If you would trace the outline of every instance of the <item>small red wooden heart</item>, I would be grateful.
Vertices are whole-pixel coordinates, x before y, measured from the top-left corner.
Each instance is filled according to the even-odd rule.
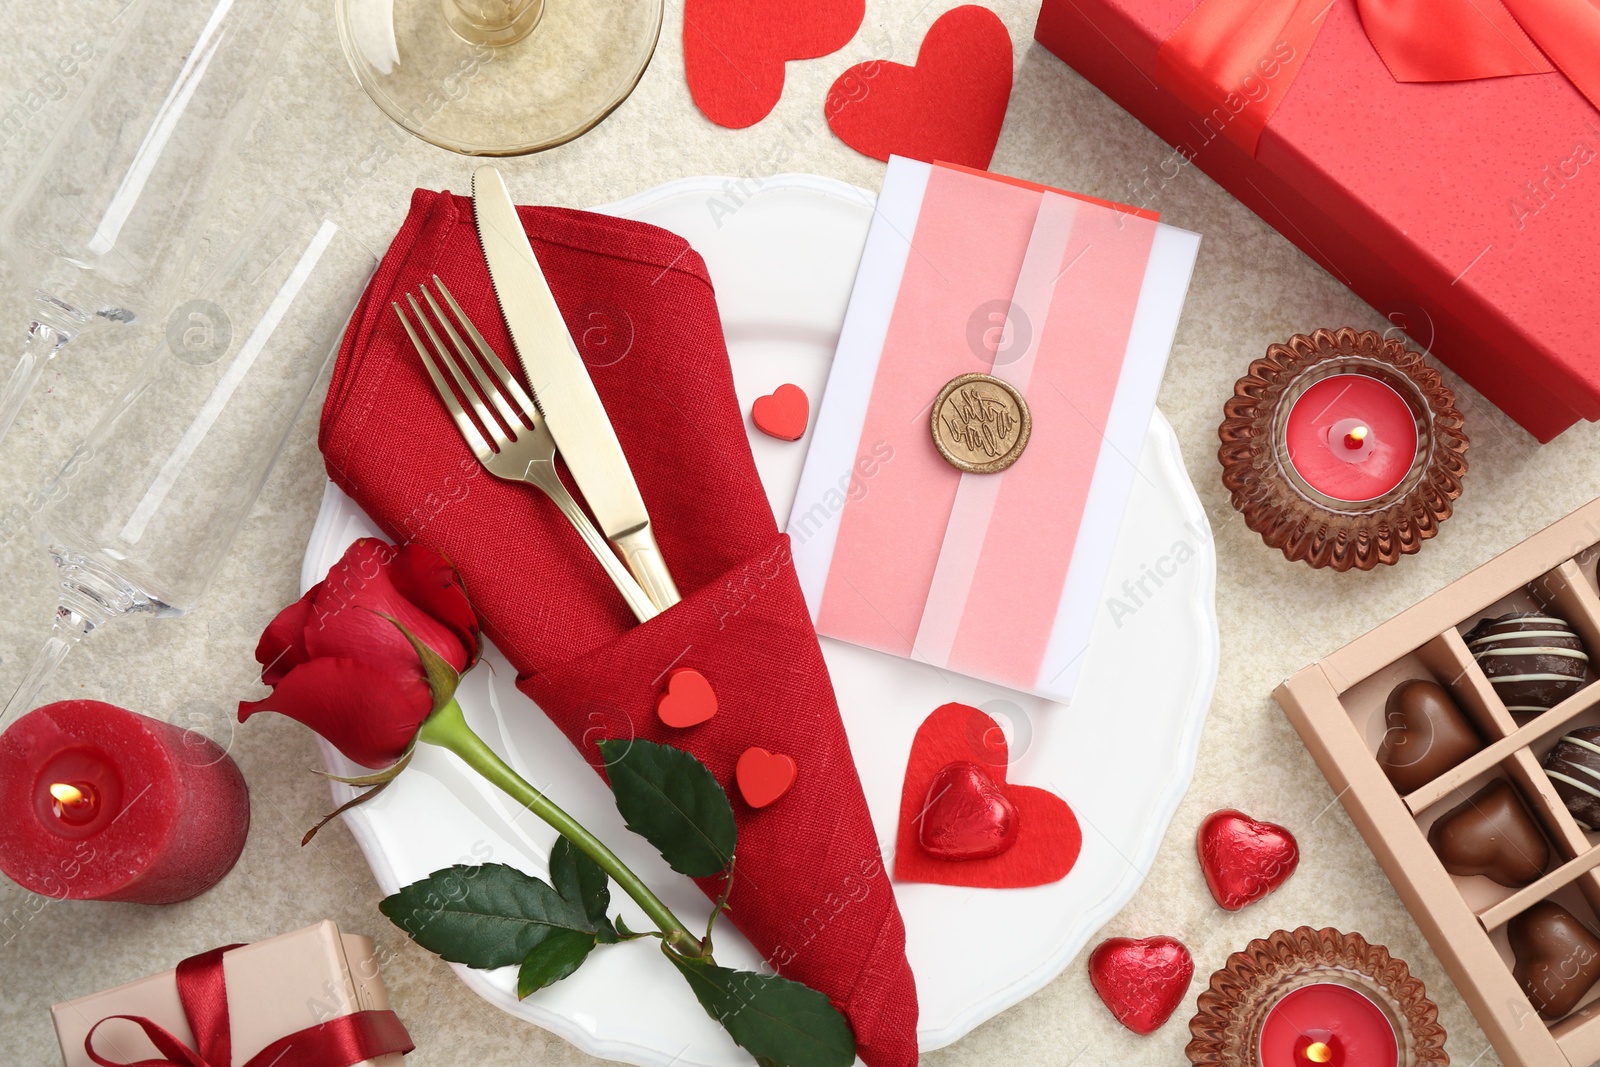
[[[892,153],[931,163],[940,161],[987,169],[1004,121],[1013,80],[1011,36],[1004,23],[988,8],[967,4],[945,13],[932,25],[922,43],[914,66],[873,59],[849,68],[832,84],[825,107],[829,127],[848,145],[866,155],[885,161]]]
[[[758,397],[752,405],[751,416],[758,429],[772,437],[788,441],[798,440],[805,434],[809,416],[809,401],[805,392],[798,386],[791,384],[782,384],[771,394]]]
[[[715,693],[707,679],[698,671],[691,668],[676,668],[667,673],[666,687],[656,698],[656,712],[663,723],[670,727],[681,729],[691,727],[707,721],[715,715],[718,707]]]
[[[938,708],[918,727],[908,759],[902,791],[893,874],[896,880],[990,888],[1033,886],[1057,881],[1073,869],[1082,844],[1080,827],[1068,804],[1049,790],[1010,783],[1006,780],[1009,752],[1003,731],[993,719],[977,708],[951,702]],[[931,854],[921,840],[922,821],[935,780],[955,764],[975,765],[1014,808],[1015,838],[1003,852],[982,858],[952,859]]]
[[[786,61],[825,56],[845,46],[855,34],[863,19],[865,0],[808,0],[804,4],[786,0],[685,0],[683,36],[685,71],[693,100],[710,120],[725,127],[744,128],[767,116],[782,96]]]
[[[1147,1036],[1163,1025],[1185,998],[1194,970],[1194,962],[1187,947],[1172,937],[1161,935],[1141,939],[1111,938],[1098,945],[1088,960],[1089,976],[1094,989],[1120,1023],[1135,1033]]]
[[[1212,813],[1203,821],[1197,835],[1197,851],[1207,884],[1216,902],[1225,910],[1236,911],[1271,893],[1292,875],[1298,864],[1299,850],[1294,836],[1282,826],[1254,820],[1237,810],[1223,809]]]
[[[929,789],[919,825],[919,842],[928,853],[943,860],[966,860],[988,858],[1005,852],[1016,840],[1021,823],[1016,807],[980,765],[962,761],[949,764],[935,776]]]
[[[772,753],[761,747],[749,747],[741,754],[736,764],[735,776],[742,796],[752,808],[765,808],[789,791],[798,775],[795,761],[787,755]]]

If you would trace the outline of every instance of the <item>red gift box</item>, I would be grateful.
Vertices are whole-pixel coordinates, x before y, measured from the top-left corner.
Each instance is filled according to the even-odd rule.
[[[1257,20],[1246,35],[1261,45],[1253,80],[1209,110],[1192,106],[1197,94],[1177,79],[1162,45],[1196,8],[1195,0],[1044,0],[1035,37],[1174,147],[1170,155],[1146,168],[1131,201],[1151,200],[1190,160],[1543,442],[1581,419],[1600,420],[1600,360],[1591,337],[1600,311],[1600,113],[1562,72],[1441,82],[1397,82],[1364,29],[1355,0],[1334,0],[1309,48]],[[1248,149],[1252,92],[1280,100],[1252,152]],[[1545,66],[1537,48],[1522,47],[1537,66]]]

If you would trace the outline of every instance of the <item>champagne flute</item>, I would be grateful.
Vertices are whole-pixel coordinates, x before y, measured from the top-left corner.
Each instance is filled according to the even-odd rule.
[[[189,304],[203,326],[166,332],[125,391],[56,474],[36,494],[31,524],[58,569],[58,600],[51,633],[0,717],[0,728],[27,708],[64,657],[82,637],[122,614],[177,616],[191,611],[221,564],[307,398],[311,394],[377,261],[370,251],[326,219],[317,219],[295,202],[274,196]]]
[[[301,0],[132,0],[114,21],[121,24],[82,95],[77,99],[54,138],[0,212],[0,257],[11,285],[32,290],[31,312],[21,349],[0,394],[0,438],[5,435],[52,357],[76,334],[166,312],[173,285],[193,256],[241,133],[251,126],[266,80]],[[129,56],[137,56],[140,78],[130,77]]]

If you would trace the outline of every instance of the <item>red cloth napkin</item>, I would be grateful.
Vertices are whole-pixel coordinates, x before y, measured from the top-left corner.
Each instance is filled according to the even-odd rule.
[[[781,973],[825,992],[853,1024],[861,1058],[874,1067],[898,1067],[916,1062],[916,998],[898,913],[825,666],[790,561],[788,539],[777,530],[747,442],[710,281],[700,258],[681,237],[651,226],[573,210],[523,207],[519,212],[575,341],[590,354],[590,372],[624,448],[684,602],[637,626],[613,586],[554,505],[531,486],[500,481],[480,469],[438,400],[389,304],[437,272],[496,351],[516,366],[466,198],[417,190],[410,213],[363,297],[341,349],[323,415],[320,442],[329,474],[393,539],[420,541],[456,563],[488,635],[519,670],[518,684],[600,771],[596,740],[631,735],[686,748],[703,761],[730,792],[740,832],[731,919]],[[714,719],[686,731],[667,729],[653,712],[668,669],[693,666],[712,683],[720,706]],[[734,784],[734,762],[749,745],[792,756],[800,769],[792,791],[762,810],[744,804]],[[720,884],[706,879],[701,888],[715,898]]]

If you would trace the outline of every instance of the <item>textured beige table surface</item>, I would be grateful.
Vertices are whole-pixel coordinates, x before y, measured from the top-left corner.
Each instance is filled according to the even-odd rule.
[[[1215,532],[1223,665],[1192,785],[1144,885],[1105,934],[1174,934],[1189,943],[1198,965],[1189,1003],[1156,1035],[1139,1038],[1117,1025],[1092,992],[1080,957],[1054,983],[924,1062],[952,1067],[998,1062],[1127,1067],[1180,1064],[1194,997],[1228,953],[1277,928],[1309,923],[1360,931],[1409,961],[1439,1003],[1453,1063],[1491,1067],[1499,1063],[1309,757],[1269,697],[1280,680],[1587,500],[1600,488],[1600,453],[1588,424],[1542,448],[1451,375],[1473,439],[1466,493],[1440,537],[1400,565],[1369,576],[1318,573],[1268,552],[1229,507],[1218,478],[1215,429],[1233,381],[1270,342],[1319,326],[1384,327],[1377,314],[1192,167],[1162,184],[1163,143],[1031,39],[1035,2],[997,3],[1015,41],[1016,85],[993,169],[1117,200],[1148,177],[1163,218],[1205,236],[1160,404],[1173,423]],[[325,482],[308,411],[218,579],[197,611],[182,620],[129,620],[96,636],[70,658],[44,697],[100,697],[199,727],[229,747],[252,786],[253,832],[239,865],[214,891],[175,907],[50,902],[0,883],[0,1065],[58,1063],[48,1004],[148,974],[219,943],[256,940],[329,916],[350,930],[373,934],[390,956],[384,973],[396,1007],[419,1045],[412,1066],[594,1062],[560,1040],[488,1007],[375,912],[380,894],[350,836],[337,824],[304,850],[298,838],[329,807],[310,733],[276,716],[232,726],[236,700],[258,693],[251,652],[262,626],[296,594],[299,560]],[[910,62],[927,27],[952,0],[871,0],[858,39],[835,56],[789,65],[786,95],[769,119],[743,132],[715,128],[692,106],[682,74],[681,0],[671,0],[659,52],[634,96],[596,130],[565,147],[503,165],[520,201],[591,206],[685,175],[811,171],[876,188],[884,168],[841,144],[821,121],[825,90],[846,66],[875,54]],[[308,0],[268,91],[266,117],[251,136],[248,181],[315,202],[380,252],[400,222],[413,186],[467,188],[472,163],[407,137],[389,125],[349,77],[332,31],[332,0]],[[37,150],[85,74],[58,84],[49,67],[76,43],[100,44],[117,0],[5,0],[0,25],[0,114],[16,111],[25,124],[0,133],[0,196],[7,196]],[[59,465],[136,363],[74,354],[69,346],[0,448],[0,511],[13,506]],[[1230,805],[1293,828],[1304,850],[1300,872],[1268,900],[1233,915],[1214,907],[1194,858],[1193,833],[1207,812]],[[0,546],[7,600],[0,610],[0,688],[8,694],[49,621],[51,573],[33,542],[20,536]],[[3,326],[0,357],[21,333],[13,321]],[[951,952],[984,952],[951,930]]]

